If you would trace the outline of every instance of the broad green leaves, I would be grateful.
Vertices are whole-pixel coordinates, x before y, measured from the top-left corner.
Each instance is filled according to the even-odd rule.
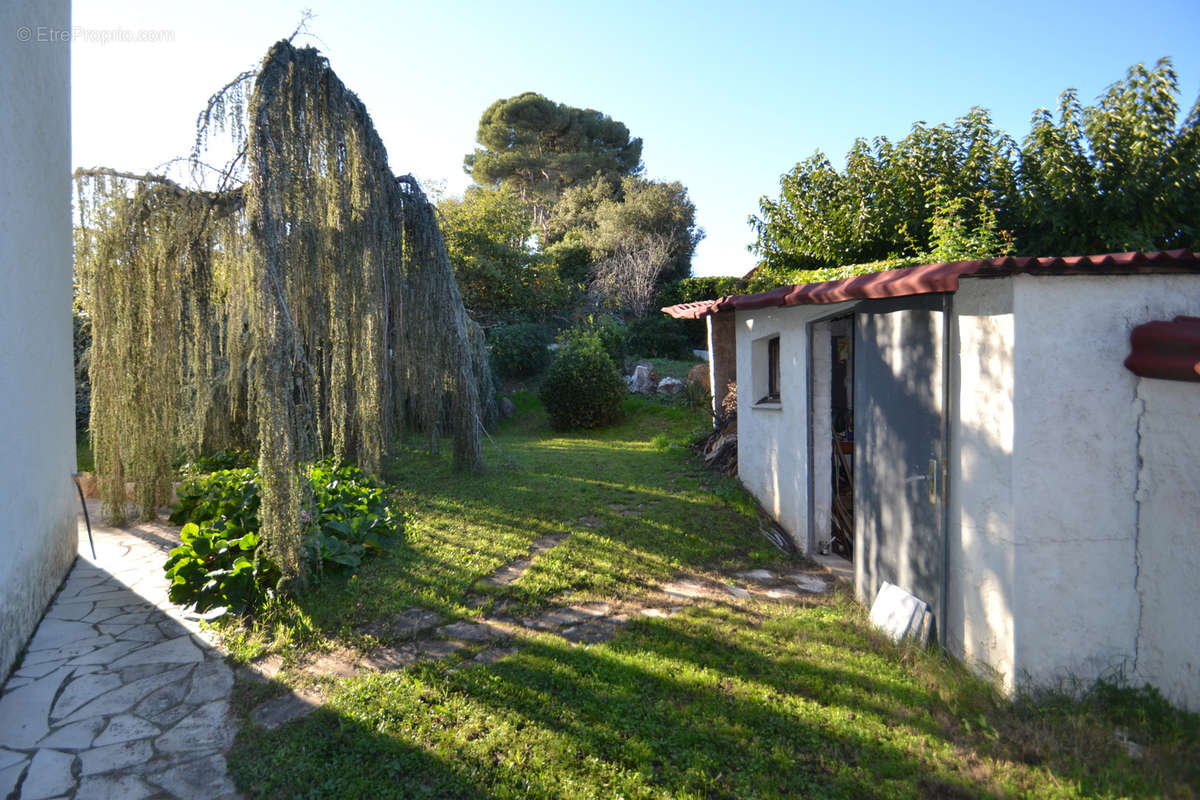
[[[993,126],[987,111],[977,108],[953,123],[931,127],[918,122],[907,137],[895,143],[883,138],[857,141],[839,172],[820,151],[781,177],[779,198],[761,198],[759,214],[749,218],[757,239],[751,248],[768,269],[784,272],[892,259],[947,260],[993,256],[1013,252],[1023,255],[1069,255],[1200,246],[1200,104],[1178,125],[1177,79],[1169,61],[1163,59],[1152,70],[1137,64],[1093,106],[1081,106],[1073,89],[1061,94],[1057,121],[1045,108],[1034,113],[1031,130],[1020,146]]]
[[[173,602],[194,605],[200,612],[222,606],[237,614],[259,607],[274,590],[282,574],[262,547],[259,533],[260,479],[256,468],[242,468],[201,475],[184,483],[179,490],[179,501],[170,519],[177,524],[184,523],[180,534],[182,545],[172,550],[164,568],[171,583],[169,594]],[[381,552],[392,545],[403,530],[403,518],[393,509],[385,487],[356,467],[335,467],[328,461],[310,465],[307,472],[312,501],[300,514],[306,528],[303,543],[310,573],[319,576],[323,567],[356,568],[367,554]]]

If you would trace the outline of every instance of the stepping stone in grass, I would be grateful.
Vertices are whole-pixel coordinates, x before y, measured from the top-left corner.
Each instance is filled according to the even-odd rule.
[[[624,622],[625,618],[608,617],[593,620],[568,628],[562,632],[563,638],[574,644],[596,644],[609,641],[616,636],[619,626]]]
[[[731,595],[740,599],[745,599],[750,597],[751,593],[744,588],[737,586],[727,586],[724,587],[726,592],[727,592]]]
[[[361,661],[364,667],[380,671],[390,671],[404,668],[420,660],[437,660],[456,653],[467,646],[466,642],[455,640],[423,640],[397,647],[377,649]]]
[[[347,678],[352,676],[359,670],[359,659],[356,654],[344,648],[330,653],[322,654],[306,667],[305,671],[310,674],[327,676],[337,678]]]
[[[487,665],[492,664],[517,653],[517,648],[513,647],[491,647],[481,652],[475,656],[473,660],[478,663]]]
[[[381,638],[393,637],[403,639],[412,638],[433,628],[443,621],[443,617],[436,612],[418,607],[412,607],[398,614],[389,622],[380,622],[372,623],[361,628],[361,632]]]
[[[265,683],[275,678],[282,665],[282,657],[277,654],[271,654],[252,663],[241,667],[239,671],[239,676],[255,683]]]
[[[797,585],[801,590],[812,593],[823,593],[827,592],[829,588],[827,583],[819,577],[802,573],[796,573],[789,576],[789,579]]]
[[[478,622],[458,622],[443,626],[437,630],[439,634],[448,638],[462,639],[473,642],[488,642],[500,639],[509,638],[512,634],[508,626],[489,620]]]
[[[377,648],[362,661],[363,666],[378,671],[390,671],[400,669],[409,666],[417,660],[418,654],[416,647],[410,644],[397,647]]]
[[[681,580],[665,584],[660,588],[665,593],[672,596],[690,599],[708,598],[712,593],[709,588],[701,582],[692,580]]]
[[[768,570],[764,569],[756,569],[754,570],[744,571],[736,573],[737,577],[749,580],[758,581],[769,581],[775,579],[775,575]]]
[[[293,692],[267,702],[255,710],[252,714],[254,721],[268,729],[273,729],[293,720],[303,717],[315,710],[323,704],[323,698],[320,693],[312,689],[306,689]]]
[[[671,612],[658,608],[649,607],[640,609],[637,613],[642,616],[659,619],[665,619],[673,615]]]
[[[532,559],[528,558],[522,558],[502,568],[492,575],[484,579],[484,583],[493,586],[504,586],[512,584],[522,576],[529,568],[532,564]]]
[[[560,545],[569,538],[569,534],[565,533],[553,534],[543,537],[533,544],[531,551],[531,555],[538,555]]]
[[[589,620],[605,616],[611,612],[611,605],[604,603],[591,603],[554,609],[545,613],[539,617],[522,622],[526,626],[546,630],[577,624]]]
[[[593,515],[586,515],[579,518],[578,521],[581,526],[586,529],[591,530],[596,528],[603,524],[603,520]]]
[[[642,508],[644,508],[644,504],[638,504],[637,507],[630,507],[623,504],[613,503],[607,506],[612,511],[626,517],[640,517],[642,513]]]
[[[764,592],[768,598],[777,600],[786,599],[795,599],[799,597],[799,595],[796,591],[789,589],[770,589]]]
[[[455,653],[467,646],[466,642],[454,640],[426,640],[415,644],[419,659],[439,660]]]
[[[548,551],[562,544],[569,536],[565,533],[544,536],[531,546],[531,557],[519,559],[511,563],[484,580],[486,584],[497,586],[509,585],[519,579],[532,566],[532,556],[536,556]]]

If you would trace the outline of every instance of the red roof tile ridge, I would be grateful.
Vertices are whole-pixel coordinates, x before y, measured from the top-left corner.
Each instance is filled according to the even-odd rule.
[[[685,303],[662,308],[663,312],[677,318],[701,318],[709,314],[735,309],[750,310],[774,306],[834,303],[857,299],[881,298],[957,291],[960,278],[969,276],[992,277],[1019,274],[1074,274],[1091,271],[1097,274],[1119,274],[1145,267],[1167,271],[1200,272],[1200,255],[1185,248],[1145,253],[1140,251],[1064,257],[1003,256],[985,259],[933,263],[866,274],[836,280],[776,287],[760,293],[731,295],[713,300]]]

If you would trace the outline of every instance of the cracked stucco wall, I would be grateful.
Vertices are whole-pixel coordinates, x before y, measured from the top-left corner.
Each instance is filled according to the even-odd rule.
[[[1139,660],[1139,629],[1144,629],[1150,612],[1138,591],[1167,574],[1147,558],[1146,544],[1164,536],[1174,513],[1195,520],[1197,508],[1179,495],[1160,497],[1167,510],[1153,518],[1144,501],[1139,513],[1139,427],[1148,425],[1134,385],[1139,379],[1123,367],[1132,328],[1144,322],[1200,312],[1200,275],[1049,277],[1018,276],[1014,279],[1013,514],[1014,671],[1017,683],[1051,684],[1067,677],[1087,681],[1106,675],[1164,684],[1166,673],[1151,674]],[[1161,620],[1165,637],[1194,636],[1194,614],[1180,630],[1183,619]],[[1185,453],[1163,457],[1187,470]],[[1195,594],[1170,599],[1195,608]],[[1197,427],[1195,412],[1185,427]]]
[[[70,477],[75,467],[71,315],[72,267],[70,206],[69,51],[66,42],[21,41],[21,29],[67,31],[70,27],[69,6],[65,0],[13,0],[0,4],[0,31],[9,39],[0,50],[0,154],[5,176],[0,185],[0,455],[0,647],[0,678],[7,675],[76,554],[76,500]]]
[[[1138,527],[1138,576],[1136,581],[1141,613],[1137,630],[1135,679],[1154,683],[1168,699],[1193,711],[1200,711],[1200,593],[1200,384],[1141,378],[1137,380],[1137,400],[1141,409],[1139,420]]]

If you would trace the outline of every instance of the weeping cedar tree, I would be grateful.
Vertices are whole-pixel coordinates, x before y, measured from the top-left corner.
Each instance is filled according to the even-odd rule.
[[[310,500],[299,464],[316,456],[353,460],[370,470],[379,468],[388,442],[406,426],[425,431],[434,450],[441,432],[452,430],[456,466],[477,471],[482,468],[481,426],[495,409],[482,333],[466,315],[432,208],[412,177],[395,177],[366,109],[313,48],[296,49],[288,39],[273,45],[257,71],[244,73],[214,95],[197,121],[197,143],[189,161],[196,177],[212,131],[228,133],[236,155],[218,174],[216,189],[187,188],[162,176],[136,176],[105,169],[78,171],[77,265],[93,327],[91,432],[105,511],[115,523],[126,517],[125,481],[135,481],[140,513],[150,517],[169,491],[171,457],[257,443],[261,478],[261,523],[266,548],[285,576],[281,590],[303,583],[302,512]]]
[[[1061,94],[1058,122],[1045,108],[1034,113],[1031,131],[1020,146],[1004,132],[995,129],[987,112],[978,107],[952,125],[927,126],[918,122],[902,141],[858,139],[848,154],[845,170],[838,171],[820,151],[781,177],[779,199],[761,198],[759,214],[748,219],[757,239],[751,247],[767,270],[808,270],[888,259],[991,256],[1011,252],[1030,256],[1092,254],[1107,251],[1200,248],[1200,99],[1178,128],[1177,76],[1166,58],[1150,69],[1138,64],[1106,91],[1095,106],[1081,107],[1073,90]],[[966,247],[944,247],[947,237],[967,243]]]

